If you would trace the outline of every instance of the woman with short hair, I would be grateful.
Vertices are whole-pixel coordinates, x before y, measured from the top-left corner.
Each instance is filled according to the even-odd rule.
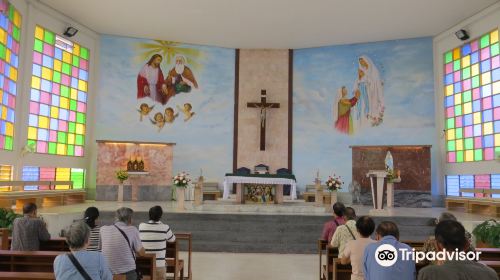
[[[90,230],[89,226],[84,221],[79,221],[72,224],[65,232],[66,241],[70,248],[71,253],[58,255],[54,262],[54,273],[57,280],[74,279],[93,279],[112,280],[112,274],[103,255],[99,252],[92,252],[86,250],[89,242]]]

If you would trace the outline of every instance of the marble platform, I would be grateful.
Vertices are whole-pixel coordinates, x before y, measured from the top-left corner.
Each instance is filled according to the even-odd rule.
[[[170,201],[172,196],[171,186],[144,185],[137,186],[137,201]],[[117,201],[118,195],[118,185],[96,185],[96,195],[95,197],[96,201]],[[132,185],[124,185],[123,196],[123,201],[132,201]]]

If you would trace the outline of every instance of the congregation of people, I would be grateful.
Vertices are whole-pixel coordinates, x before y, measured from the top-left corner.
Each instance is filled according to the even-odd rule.
[[[132,280],[140,279],[136,271],[136,257],[151,253],[156,255],[156,279],[166,279],[166,258],[167,242],[175,242],[176,238],[170,227],[162,222],[163,210],[161,206],[154,206],[149,209],[149,220],[141,223],[136,227],[132,225],[134,211],[126,206],[116,210],[114,223],[110,225],[99,225],[99,210],[95,207],[87,208],[82,219],[74,222],[65,230],[64,236],[71,252],[56,256],[53,266],[56,279],[112,279],[117,275],[121,275],[123,279]],[[330,246],[338,248],[338,257],[343,265],[350,264],[352,268],[351,280],[395,280],[474,279],[495,280],[499,279],[494,270],[478,262],[469,260],[423,260],[420,264],[426,264],[417,274],[416,263],[413,259],[397,258],[393,264],[384,267],[377,259],[378,248],[383,245],[389,245],[398,252],[405,250],[409,252],[413,250],[410,246],[400,241],[399,227],[393,221],[382,221],[377,225],[371,216],[356,216],[355,209],[345,206],[341,203],[334,203],[332,219],[324,224],[321,238],[328,241]],[[444,212],[436,221],[434,235],[424,242],[423,252],[474,252],[470,235],[452,213]],[[37,206],[33,203],[26,203],[23,208],[23,216],[15,219],[13,223],[11,251],[36,251],[40,249],[40,243],[51,238],[44,219],[37,215]]]
[[[162,206],[154,206],[149,209],[149,220],[139,224],[138,228],[132,225],[134,211],[126,206],[116,210],[114,223],[110,225],[99,225],[99,210],[95,207],[86,208],[83,219],[75,221],[63,232],[70,249],[70,253],[58,255],[54,262],[54,272],[56,279],[96,279],[111,280],[115,275],[120,275],[127,280],[141,279],[136,270],[136,257],[150,253],[156,255],[156,279],[166,279],[166,272],[165,259],[167,242],[173,242],[177,239],[169,226],[161,222],[163,211]],[[23,217],[16,218],[13,223],[11,250],[16,251],[38,251],[40,247],[40,242],[46,241],[51,238],[44,219],[37,215],[37,206],[33,203],[26,203],[23,208]]]
[[[397,258],[394,264],[384,266],[377,262],[377,249],[381,246],[387,244],[392,246],[398,252],[405,251],[412,252],[412,248],[407,244],[400,242],[399,228],[393,221],[382,221],[376,226],[374,220],[368,216],[356,217],[355,210],[338,202],[333,205],[333,218],[324,224],[321,239],[328,241],[329,246],[338,248],[338,257],[343,265],[350,264],[352,268],[351,280],[392,280],[411,280],[415,279],[422,280],[474,279],[495,280],[499,279],[495,270],[478,262],[467,260],[458,260],[434,261],[424,260],[420,263],[425,266],[417,274],[416,263],[413,259]],[[423,250],[425,253],[442,251],[453,252],[465,252],[474,251],[470,235],[452,213],[444,212],[436,221],[434,235],[424,242]]]

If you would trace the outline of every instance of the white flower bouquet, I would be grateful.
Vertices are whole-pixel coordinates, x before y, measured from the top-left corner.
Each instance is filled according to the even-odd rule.
[[[173,183],[175,185],[173,186],[186,188],[192,180],[189,178],[189,174],[183,171],[183,172],[178,173],[177,175],[173,177]]]
[[[328,191],[330,191],[330,192],[338,190],[342,188],[341,186],[344,184],[342,181],[340,176],[335,176],[335,173],[333,176],[329,176],[327,181],[325,183],[327,187]]]

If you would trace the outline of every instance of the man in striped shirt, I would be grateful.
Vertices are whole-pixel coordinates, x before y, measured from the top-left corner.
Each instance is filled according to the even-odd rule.
[[[146,223],[141,223],[139,226],[139,235],[142,243],[147,253],[156,253],[156,279],[165,280],[166,276],[165,258],[166,252],[166,242],[174,242],[176,238],[169,226],[167,224],[163,224],[160,220],[163,213],[161,206],[152,206],[149,211],[149,221]]]
[[[132,220],[133,210],[123,206],[116,211],[116,222],[114,225],[106,226],[101,226],[100,231],[101,243],[100,243],[102,254],[105,256],[113,275],[125,275],[126,280],[136,280],[138,277],[136,273],[136,264],[135,260],[137,255],[141,256],[145,254],[143,246],[140,240],[139,233],[136,227],[132,226]]]

